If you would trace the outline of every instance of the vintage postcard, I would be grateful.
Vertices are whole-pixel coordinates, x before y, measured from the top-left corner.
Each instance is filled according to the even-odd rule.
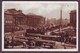
[[[2,4],[2,51],[78,51],[78,2],[76,1],[60,1],[62,2],[58,1],[3,1]]]

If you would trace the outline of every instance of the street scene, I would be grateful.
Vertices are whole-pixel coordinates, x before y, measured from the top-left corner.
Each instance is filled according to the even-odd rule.
[[[77,26],[76,26],[77,24],[77,5],[74,3],[43,3],[45,2],[41,3],[25,3],[27,2],[21,3],[14,3],[16,2],[8,3],[8,2],[6,3],[5,1],[4,6],[4,18],[3,16],[4,20],[4,48],[7,49],[75,49],[77,44],[77,30],[76,32]]]

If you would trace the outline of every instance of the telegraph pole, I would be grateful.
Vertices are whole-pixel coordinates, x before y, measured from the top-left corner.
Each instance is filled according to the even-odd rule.
[[[59,31],[60,32],[61,32],[62,24],[62,6],[60,9],[60,23],[59,28],[60,26]]]
[[[62,8],[61,6],[60,15],[60,30],[61,32],[62,24]]]
[[[12,28],[12,41],[11,39],[12,43],[11,41],[12,47],[13,49],[14,47],[14,29],[15,31],[14,26],[14,21],[13,19]],[[13,17],[14,19],[14,15],[13,13]]]
[[[59,28],[59,32],[61,43],[62,45],[62,35],[63,35],[61,31],[62,27],[62,7],[61,5],[60,12],[60,23]]]
[[[18,14],[13,14],[13,20],[14,18],[13,22],[12,27],[13,25],[12,30],[12,48],[14,48],[14,37],[15,33],[14,33],[16,30],[15,31],[16,27],[16,15]]]

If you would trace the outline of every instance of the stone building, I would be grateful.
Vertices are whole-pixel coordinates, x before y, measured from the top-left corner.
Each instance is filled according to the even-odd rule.
[[[38,15],[32,14],[28,14],[26,15],[27,23],[26,21],[27,25],[27,26],[32,27],[39,27],[44,25],[45,23],[45,17]]]
[[[76,27],[76,10],[74,10],[70,12],[70,25],[74,27]]]
[[[27,24],[25,22],[25,18],[24,20],[25,16],[22,12],[21,10],[11,9],[7,9],[4,13],[4,24],[5,32],[9,32],[13,31],[13,28],[20,25]]]

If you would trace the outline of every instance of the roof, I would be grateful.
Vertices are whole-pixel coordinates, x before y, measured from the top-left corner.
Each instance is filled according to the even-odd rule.
[[[69,13],[75,13],[76,11],[77,10],[73,10]]]
[[[11,9],[7,9],[7,11],[6,9],[4,13],[7,14],[21,14],[23,12],[21,10]]]
[[[34,14],[32,13],[30,13],[25,16],[27,16],[32,18],[45,18],[43,16]],[[34,17],[34,16],[35,16],[36,17]]]

